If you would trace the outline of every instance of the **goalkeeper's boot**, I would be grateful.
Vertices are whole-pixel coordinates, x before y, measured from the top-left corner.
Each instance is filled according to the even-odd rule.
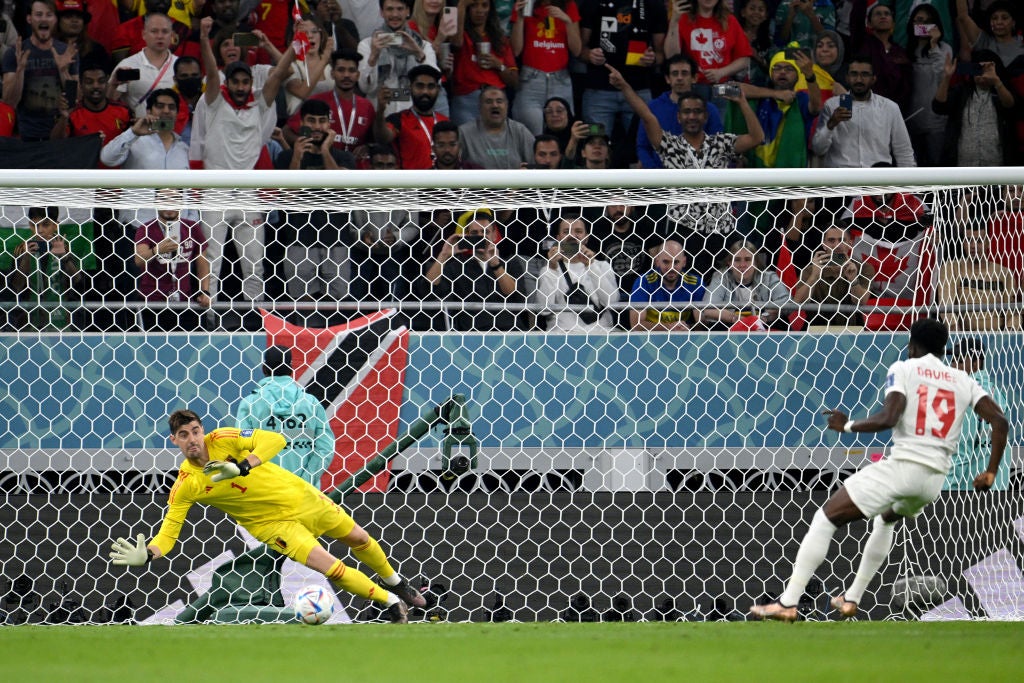
[[[777,601],[764,605],[753,605],[750,609],[750,613],[754,618],[764,620],[774,620],[786,622],[793,622],[799,619],[798,611],[796,606],[786,607]]]
[[[409,606],[418,607],[426,607],[426,600],[423,595],[410,584],[405,578],[402,578],[398,584],[391,586],[385,586],[389,591],[393,593]]]
[[[837,610],[842,618],[845,619],[853,618],[858,613],[858,604],[855,602],[847,600],[843,594],[831,598],[831,604],[833,608]]]
[[[385,613],[390,623],[397,624],[408,624],[408,609],[406,605],[402,600],[399,600],[386,609]]]

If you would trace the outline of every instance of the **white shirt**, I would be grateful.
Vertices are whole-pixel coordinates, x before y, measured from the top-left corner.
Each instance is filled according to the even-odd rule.
[[[924,357],[895,362],[888,370],[885,394],[896,392],[904,394],[907,402],[900,420],[893,429],[892,459],[916,462],[944,474],[949,471],[952,456],[956,451],[965,414],[974,407],[981,398],[988,395],[976,380],[963,371],[950,367],[933,355],[929,354]]]
[[[840,96],[830,97],[824,104],[811,145],[813,153],[824,158],[825,167],[859,168],[869,168],[880,162],[894,163],[899,167],[915,167],[916,163],[908,131],[898,105],[893,101],[872,92],[867,101],[854,100],[852,118],[837,125],[834,130],[829,130],[827,123],[839,105]]]
[[[174,141],[170,148],[165,148],[159,134],[153,134],[138,136],[130,127],[101,149],[100,160],[109,166],[120,166],[124,169],[173,170],[189,170],[189,148],[177,134],[173,133]],[[124,224],[140,225],[157,218],[156,209],[146,207],[136,209],[119,209],[119,217]],[[194,214],[190,213],[185,218],[192,218]]]
[[[120,84],[117,89],[122,95],[122,101],[128,108],[134,112],[136,119],[146,116],[146,101],[147,94],[158,89],[174,87],[173,75],[174,71],[174,63],[177,58],[173,53],[168,52],[169,65],[164,69],[164,62],[154,67],[145,55],[144,49],[127,57],[117,64],[115,70],[123,68],[137,68],[140,72],[140,80]]]
[[[200,143],[203,147],[204,169],[237,170],[250,170],[254,168],[263,146],[269,138],[267,134],[268,120],[276,116],[276,108],[266,104],[261,91],[253,91],[254,99],[249,106],[236,110],[219,92],[213,103],[207,102],[203,111],[205,126],[205,137]],[[269,131],[273,131],[273,121],[270,121]],[[201,109],[197,107],[196,117]]]
[[[363,57],[359,64],[359,88],[376,108],[378,100],[378,91],[381,85],[396,90],[401,90],[405,93],[409,90],[408,72],[417,65],[424,64],[437,68],[436,54],[430,41],[423,40],[420,46],[424,53],[424,61],[420,63],[416,62],[413,53],[403,49],[387,47],[378,53],[377,64],[371,67],[369,63],[373,33],[358,43],[358,51]],[[400,98],[394,96],[385,109],[385,117],[410,107],[412,94],[403,94]],[[380,65],[389,65],[390,76],[384,84],[379,82],[378,74]],[[413,34],[406,24],[402,30]]]
[[[569,275],[573,282],[580,284],[595,304],[605,307],[613,301],[618,301],[619,292],[614,273],[608,261],[592,260],[588,266],[574,261],[567,264]],[[537,303],[556,311],[566,306],[569,286],[560,268],[554,269],[546,266],[537,279]],[[568,310],[555,313],[553,331],[571,332],[606,331],[614,328],[613,313],[606,312],[601,315],[596,323],[588,325],[582,322],[577,311]]]

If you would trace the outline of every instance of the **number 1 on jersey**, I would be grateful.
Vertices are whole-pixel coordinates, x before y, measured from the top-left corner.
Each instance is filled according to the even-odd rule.
[[[940,429],[931,429],[931,435],[941,439],[946,438],[954,423],[956,416],[955,395],[952,391],[945,389],[938,389],[930,404],[930,408],[934,416],[939,422]],[[920,384],[917,389],[918,403],[916,416],[915,431],[916,435],[921,436],[925,435],[927,414],[929,408],[928,395],[928,385]]]

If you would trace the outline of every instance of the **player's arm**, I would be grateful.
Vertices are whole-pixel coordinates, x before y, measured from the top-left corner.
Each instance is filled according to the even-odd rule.
[[[880,432],[893,428],[898,422],[906,406],[906,397],[903,393],[896,391],[890,391],[886,396],[881,410],[865,418],[857,420],[850,420],[846,414],[837,410],[826,410],[822,413],[828,416],[828,427],[839,432]]]
[[[189,495],[189,488],[182,476],[188,475],[180,475],[170,492],[168,510],[156,536],[147,545],[144,534],[138,534],[134,542],[124,538],[117,538],[111,546],[110,558],[113,564],[119,566],[142,566],[169,553],[176,543],[184,522],[194,501]]]
[[[988,490],[993,484],[1007,444],[1009,427],[1008,422],[1000,406],[990,397],[986,395],[981,398],[974,407],[975,413],[983,420],[991,425],[992,432],[991,445],[992,451],[987,469],[975,477],[974,482],[975,490],[982,491]]]
[[[210,461],[203,469],[204,474],[210,475],[212,482],[218,482],[240,476],[247,476],[253,468],[257,467],[269,460],[286,447],[287,442],[284,436],[275,432],[258,429],[242,430],[235,439],[236,459]]]

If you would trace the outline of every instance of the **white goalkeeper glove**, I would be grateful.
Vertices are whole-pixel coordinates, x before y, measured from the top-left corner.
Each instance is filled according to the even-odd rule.
[[[217,482],[241,476],[247,476],[252,466],[246,458],[238,463],[231,461],[210,461],[203,469],[203,473],[210,475],[213,482]]]
[[[114,565],[127,566],[140,566],[144,565],[152,559],[145,542],[145,536],[139,533],[135,544],[124,538],[119,538],[112,544],[111,548],[110,557]]]

